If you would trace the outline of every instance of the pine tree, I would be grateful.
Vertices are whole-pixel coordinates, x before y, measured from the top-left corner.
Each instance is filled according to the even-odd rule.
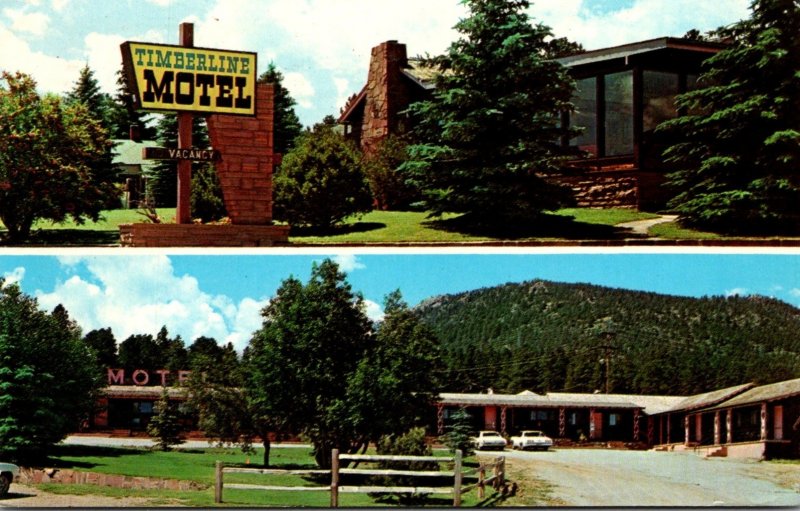
[[[565,134],[560,125],[561,114],[571,108],[570,100],[574,85],[563,66],[548,58],[550,51],[560,51],[549,44],[552,35],[549,28],[541,24],[532,25],[525,11],[529,6],[528,0],[464,0],[471,14],[455,26],[463,36],[451,45],[446,54],[429,60],[428,64],[438,69],[435,94],[431,100],[414,104],[410,109],[416,125],[414,134],[418,142],[410,147],[410,161],[404,165],[423,192],[427,206],[436,217],[448,212],[465,213],[472,223],[500,224],[512,221],[531,222],[545,210],[555,209],[569,202],[571,195],[566,189],[547,182],[544,177],[559,170],[567,150],[559,143]]]
[[[156,414],[152,416],[147,426],[147,431],[150,436],[156,440],[156,444],[159,449],[163,451],[167,451],[171,450],[172,446],[182,444],[184,440],[181,435],[182,429],[175,403],[170,402],[167,388],[163,386],[161,396],[156,405]]]
[[[153,167],[148,184],[148,194],[152,199],[157,207],[175,207],[177,203],[177,160],[159,160]],[[177,115],[162,115],[156,126],[158,144],[162,147],[176,148],[178,144],[178,128]],[[206,148],[210,146],[209,137],[204,117],[195,116],[193,121],[192,142],[194,147]],[[211,165],[206,162],[193,162],[192,167],[193,174],[197,172],[206,172],[202,169]],[[222,193],[220,188],[216,193],[218,198],[222,201]]]
[[[261,83],[274,84],[275,89],[274,100],[274,152],[280,154],[286,154],[295,146],[295,141],[302,131],[302,126],[294,110],[297,103],[291,96],[289,92],[283,85],[284,76],[271,61],[267,69],[257,80]]]
[[[681,224],[731,234],[764,234],[797,232],[800,227],[800,127],[800,6],[796,0],[756,0],[751,4],[752,17],[717,33],[732,39],[732,45],[706,61],[697,89],[678,97],[678,104],[687,114],[663,124],[660,128],[680,140],[665,152],[666,159],[675,165],[676,171],[669,176],[669,184],[676,194],[669,205],[679,213]]]
[[[110,113],[111,136],[116,139],[128,139],[130,135],[130,128],[135,125],[139,130],[139,135],[142,140],[154,140],[157,134],[155,128],[150,125],[146,114],[136,109],[134,102],[134,97],[127,79],[126,74],[119,70],[117,73],[117,91],[111,104]]]
[[[92,158],[87,163],[91,172],[93,182],[99,184],[116,181],[117,171],[113,166],[114,152],[114,143],[109,139],[112,135],[111,116],[111,98],[106,94],[101,92],[99,84],[88,64],[81,69],[79,77],[73,88],[66,96],[66,103],[82,103],[86,108],[93,119],[97,121],[102,128],[102,132],[98,132],[97,136],[103,138],[97,142],[104,148],[103,152]],[[118,190],[114,189],[114,193],[109,193],[103,202],[103,208],[108,209],[120,207]]]

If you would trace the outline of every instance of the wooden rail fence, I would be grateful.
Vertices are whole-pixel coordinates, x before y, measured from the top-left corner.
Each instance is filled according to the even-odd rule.
[[[330,507],[339,507],[339,493],[400,493],[423,494],[453,494],[453,507],[460,507],[463,494],[477,488],[479,499],[485,499],[485,489],[488,485],[498,491],[505,485],[505,457],[499,457],[490,463],[480,463],[479,467],[467,470],[462,468],[462,452],[458,449],[453,457],[413,456],[365,455],[340,454],[336,448],[332,452],[332,465],[330,470],[292,470],[227,467],[220,461],[216,461],[215,480],[215,503],[223,503],[223,488],[270,491],[330,491]],[[224,485],[224,473],[244,473],[270,475],[331,475],[331,485],[305,486],[279,486],[229,483]],[[352,486],[340,485],[340,476],[348,474],[387,476],[411,476],[444,477],[453,478],[452,486]],[[412,462],[453,463],[453,471],[399,470],[391,469],[357,468],[340,468],[340,461],[352,461],[370,463],[391,461]],[[466,486],[462,484],[465,476],[469,476],[477,474],[477,482]],[[487,471],[491,471],[491,475],[487,478]]]

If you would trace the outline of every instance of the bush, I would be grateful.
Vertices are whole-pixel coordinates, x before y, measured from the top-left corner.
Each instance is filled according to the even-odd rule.
[[[216,171],[213,166],[207,165],[193,171],[191,182],[191,214],[192,218],[197,218],[205,222],[217,221],[227,216],[227,211],[224,202],[222,191]]]
[[[407,175],[399,168],[407,159],[407,142],[395,136],[390,136],[379,144],[375,153],[365,159],[364,168],[371,192],[375,200],[375,208],[383,210],[404,210],[409,208],[413,202],[421,201],[421,195],[417,189],[407,181]]]
[[[274,215],[276,219],[285,221],[294,226],[304,226],[322,228],[330,228],[353,214],[370,212],[372,208],[372,198],[362,169],[360,153],[328,124],[321,124],[300,136],[295,147],[286,155],[274,179]]]
[[[425,428],[414,428],[400,436],[388,435],[382,437],[376,446],[376,451],[380,455],[427,456],[432,456],[432,450],[425,440]],[[381,462],[380,467],[384,469],[427,471],[439,471],[439,462],[431,462],[417,461],[411,462],[393,461],[391,462]],[[411,476],[395,476],[391,477],[375,477],[370,483],[382,486],[418,486],[420,477]],[[410,504],[425,496],[421,494],[396,494],[402,504]]]

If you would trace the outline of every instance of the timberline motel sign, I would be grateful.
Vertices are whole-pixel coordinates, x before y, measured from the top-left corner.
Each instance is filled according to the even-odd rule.
[[[176,220],[178,224],[191,223],[190,202],[191,161],[216,161],[222,157],[218,151],[192,147],[192,127],[194,114],[208,115],[213,114],[255,116],[257,55],[253,53],[194,47],[194,26],[190,23],[181,23],[179,32],[180,46],[125,41],[121,46],[124,69],[138,109],[153,111],[173,111],[178,113],[178,150],[158,148],[146,150],[143,157],[153,159],[172,159],[178,161],[178,198]]]

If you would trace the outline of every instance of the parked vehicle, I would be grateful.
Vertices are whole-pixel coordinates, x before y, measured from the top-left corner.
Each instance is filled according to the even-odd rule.
[[[506,440],[496,431],[480,431],[477,437],[473,438],[473,443],[477,450],[491,450],[489,449],[503,450],[507,444]]]
[[[5,496],[8,492],[13,481],[19,474],[19,467],[10,463],[0,463],[0,497]]]
[[[535,450],[546,450],[553,446],[553,440],[541,431],[535,430],[527,430],[521,432],[519,436],[514,436],[511,438],[512,448],[524,450],[528,449]]]

